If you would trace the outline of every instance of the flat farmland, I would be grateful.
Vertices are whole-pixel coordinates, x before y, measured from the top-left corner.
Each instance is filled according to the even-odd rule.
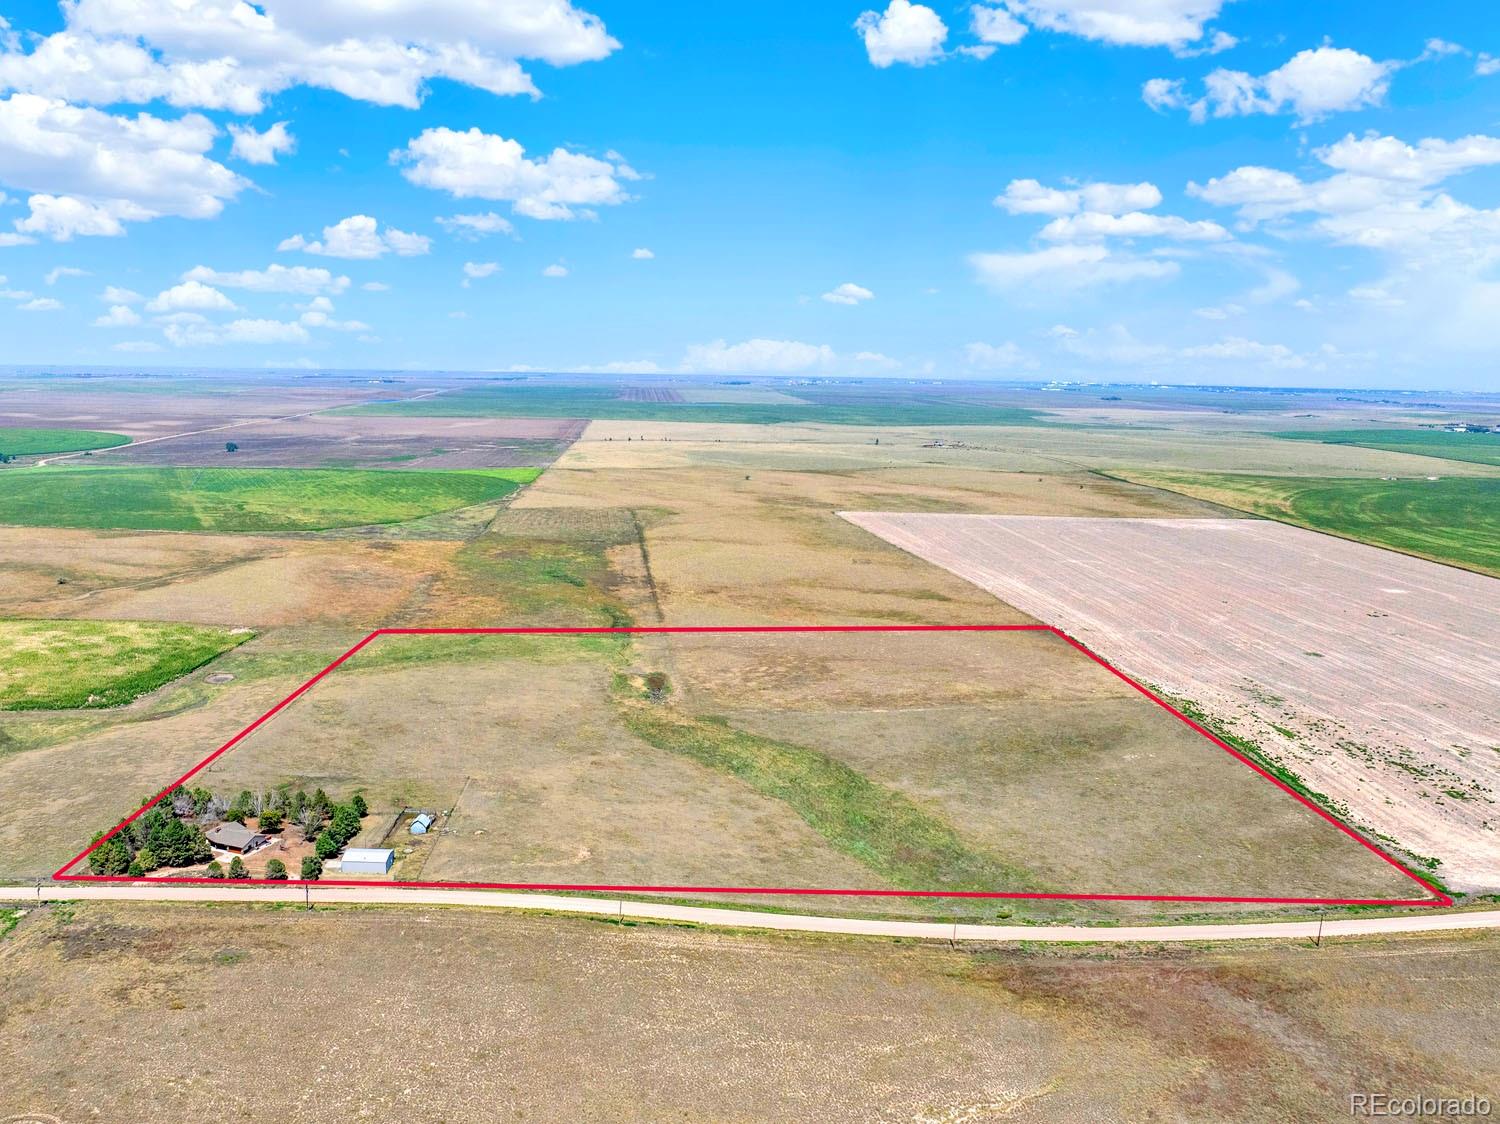
[[[244,535],[179,534],[158,532],[93,532],[69,529],[0,527],[0,616],[111,620],[148,620],[248,627],[345,624],[374,628],[436,578],[462,544],[457,542],[335,541]]]
[[[163,468],[71,464],[10,470],[0,477],[0,522],[19,525],[109,529],[246,532],[310,531],[402,522],[508,497],[535,478],[539,470],[527,468],[392,473],[353,469]]]
[[[275,384],[221,387],[218,394],[198,388],[185,392],[180,388],[166,392],[154,381],[135,386],[116,385],[106,389],[79,383],[5,389],[0,395],[0,425],[22,427],[111,431],[142,440],[214,426],[281,417],[331,408],[372,398],[378,393],[369,387],[293,387]]]
[[[544,467],[552,463],[583,431],[585,422],[566,419],[414,418],[311,415],[285,420],[246,424],[230,430],[188,434],[115,450],[95,458],[101,463],[167,466],[261,467],[343,467],[409,469]],[[237,446],[232,454],[225,449],[229,441]]]
[[[124,444],[130,439],[121,434],[84,430],[20,428],[0,426],[0,455],[13,457],[42,454],[102,449]]]
[[[835,514],[842,509],[1050,512],[1085,515],[1213,515],[1219,510],[1189,498],[1079,472],[1018,473],[950,465],[901,463],[882,468],[833,468],[819,449],[705,444],[687,447],[675,441],[628,442],[583,441],[516,499],[509,511],[620,508],[638,512],[657,598],[666,624],[717,624],[838,622],[997,623],[1028,620],[960,580],[930,568],[856,530]],[[865,446],[859,456],[881,455],[885,447]]]
[[[934,635],[651,636],[636,645],[595,638],[383,637],[193,779],[216,792],[321,786],[338,800],[362,792],[373,811],[359,843],[374,846],[405,807],[444,813],[435,843],[404,856],[393,877],[425,881],[1006,891],[1403,899],[1418,893],[1409,879],[1050,634],[969,633]],[[995,902],[845,898],[818,902],[835,912],[994,914]],[[1068,907],[1092,918],[1237,908],[1232,906],[1087,903]],[[1042,917],[1058,906],[1008,902],[1003,907]],[[662,670],[667,686],[653,695],[642,687],[648,670]]]
[[[849,521],[992,592],[1007,602],[1059,626],[1131,674],[1199,706],[1236,735],[1249,739],[1362,824],[1420,856],[1440,860],[1436,873],[1456,889],[1492,890],[1500,886],[1500,741],[1494,725],[1500,710],[1500,581],[1285,525],[1255,520],[1108,519],[865,513],[848,513]]]

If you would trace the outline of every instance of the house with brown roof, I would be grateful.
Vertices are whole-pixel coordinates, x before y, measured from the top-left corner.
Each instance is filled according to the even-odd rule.
[[[243,825],[233,821],[220,824],[207,833],[208,842],[216,849],[239,855],[248,855],[271,841],[269,836],[252,831]]]

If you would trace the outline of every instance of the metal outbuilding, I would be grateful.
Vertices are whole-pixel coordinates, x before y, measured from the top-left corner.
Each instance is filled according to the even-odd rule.
[[[410,833],[415,835],[426,834],[435,821],[435,815],[424,812],[413,818],[410,827]]]
[[[368,848],[350,848],[345,851],[341,859],[340,870],[344,873],[387,873],[394,863],[394,851],[390,849]]]

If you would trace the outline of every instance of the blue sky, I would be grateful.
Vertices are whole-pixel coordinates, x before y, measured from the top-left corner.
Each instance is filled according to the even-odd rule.
[[[0,74],[0,362],[37,363],[735,372],[1476,388],[1500,387],[1500,59],[1500,13],[1489,5],[1191,0],[1012,0],[1008,3],[679,5],[553,0],[265,0],[258,8],[232,0],[80,0],[64,5],[8,3]]]

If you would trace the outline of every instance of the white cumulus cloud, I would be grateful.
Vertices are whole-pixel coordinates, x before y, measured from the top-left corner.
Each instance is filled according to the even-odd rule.
[[[111,307],[107,313],[97,318],[93,323],[95,327],[126,327],[141,324],[141,317],[127,305],[118,304]]]
[[[306,295],[325,293],[338,294],[344,292],[351,283],[347,276],[336,275],[324,268],[299,266],[289,267],[273,263],[263,270],[220,271],[203,265],[195,266],[182,275],[182,280],[264,293],[284,293]]]
[[[302,251],[315,255],[348,259],[378,259],[390,251],[402,256],[419,256],[430,252],[431,240],[424,236],[401,231],[388,226],[381,230],[376,218],[361,214],[351,216],[323,229],[321,239],[309,240],[298,234],[286,238],[277,247],[278,251]]]
[[[1119,214],[1130,211],[1148,210],[1159,205],[1163,197],[1156,185],[1148,182],[1132,183],[1092,183],[1076,188],[1054,188],[1045,186],[1035,179],[1018,179],[1010,182],[1003,193],[994,199],[994,205],[1012,214],[1064,215],[1084,210],[1106,214]]]
[[[161,292],[146,305],[147,310],[154,313],[221,311],[232,311],[237,307],[227,296],[218,290],[197,280],[188,280]]]
[[[276,165],[278,155],[289,154],[295,151],[296,143],[285,122],[276,122],[262,133],[247,125],[230,124],[226,127],[233,139],[231,150],[231,155],[248,163],[260,165]]]
[[[830,303],[849,306],[857,305],[874,298],[875,294],[867,288],[851,282],[845,282],[822,294],[821,300]]]
[[[441,127],[426,129],[403,148],[392,151],[390,159],[413,184],[445,191],[458,198],[479,198],[510,203],[515,214],[542,220],[569,220],[580,216],[577,208],[585,208],[585,218],[594,207],[618,205],[631,199],[621,181],[641,178],[623,159],[600,159],[559,147],[540,160],[528,159],[520,142],[472,128],[462,132]]]
[[[1357,51],[1325,45],[1296,53],[1285,65],[1259,76],[1220,67],[1204,78],[1204,94],[1195,100],[1189,97],[1181,80],[1151,79],[1142,86],[1142,99],[1155,110],[1186,109],[1195,123],[1214,117],[1291,113],[1303,124],[1319,120],[1334,113],[1381,105],[1388,91],[1392,75],[1401,66],[1400,62],[1375,60]]]
[[[196,219],[213,218],[248,182],[206,155],[219,131],[207,118],[193,113],[170,121],[143,112],[126,117],[19,92],[0,100],[0,174],[8,185],[30,193],[28,216],[13,223],[18,233],[65,241],[80,235],[118,236],[124,232],[124,223],[170,215]]]
[[[537,59],[558,67],[604,58],[619,46],[598,18],[564,0],[386,0],[374,5],[363,0],[262,0],[257,5],[239,0],[71,0],[63,5],[64,29],[24,44],[18,36],[0,46],[0,89],[11,88],[79,102],[106,103],[165,101],[173,106],[257,113],[272,94],[300,85],[331,89],[358,100],[414,108],[421,104],[429,80],[443,78],[502,95],[536,95],[536,87],[519,60]]]
[[[943,44],[948,35],[948,29],[935,10],[922,4],[904,0],[892,0],[883,12],[868,10],[859,15],[854,26],[863,39],[869,60],[875,67],[888,68],[896,62],[919,67],[944,58]]]

